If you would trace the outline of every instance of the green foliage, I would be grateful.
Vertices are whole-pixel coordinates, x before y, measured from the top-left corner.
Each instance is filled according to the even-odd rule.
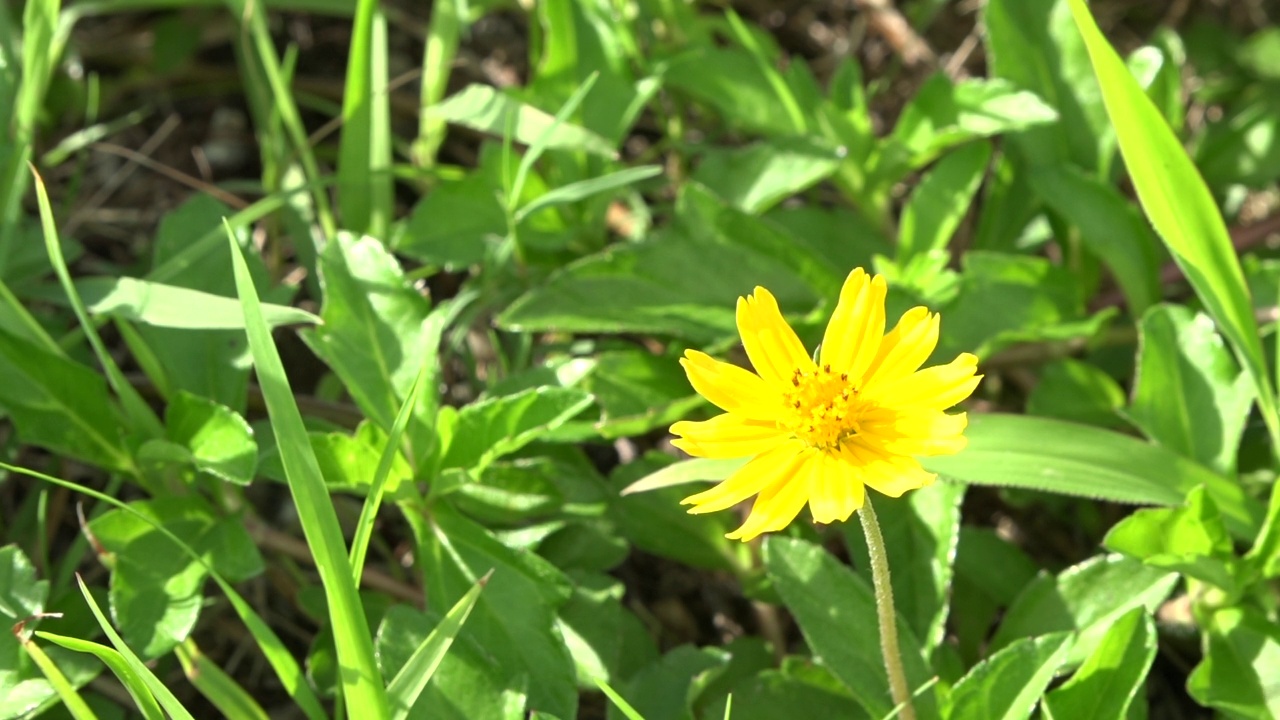
[[[939,482],[897,499],[875,498],[891,568],[900,651],[919,720],[1142,718],[1166,709],[1247,719],[1280,716],[1280,513],[1275,306],[1280,294],[1272,189],[1280,175],[1280,17],[1241,17],[1207,6],[1169,26],[1110,0],[991,0],[968,15],[982,30],[960,47],[946,2],[896,3],[912,32],[894,39],[876,22],[847,49],[845,8],[818,13],[660,0],[438,1],[427,11],[362,0],[34,0],[0,11],[0,718],[304,717],[692,720],[894,716],[867,547],[858,522],[819,527],[806,519],[751,545],[726,539],[746,508],[690,516],[681,499],[740,470],[749,458],[684,458],[668,444],[671,423],[710,417],[678,361],[690,349],[743,365],[734,302],[762,285],[811,350],[850,270],[861,266],[888,279],[887,328],[914,305],[940,313],[942,330],[930,364],[975,352],[985,379],[970,403],[964,451],[920,460]],[[910,60],[915,35],[939,60]],[[1122,41],[1113,49],[1090,12]]]

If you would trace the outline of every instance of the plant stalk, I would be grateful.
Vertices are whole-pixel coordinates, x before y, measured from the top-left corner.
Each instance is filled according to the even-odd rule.
[[[902,662],[897,630],[895,609],[888,560],[880,527],[869,497],[867,497],[862,508],[858,512],[865,535],[870,561],[878,615],[880,643],[893,701],[900,710],[899,715],[903,720],[916,720],[908,683]]]

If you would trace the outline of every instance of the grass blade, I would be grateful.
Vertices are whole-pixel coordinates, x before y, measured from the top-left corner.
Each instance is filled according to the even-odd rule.
[[[129,693],[138,709],[147,720],[164,720],[165,716],[156,700],[142,679],[116,650],[101,644],[76,638],[38,631],[36,636],[72,651],[92,654],[104,663],[115,675]]]
[[[112,495],[23,467],[0,462],[0,470],[16,473],[76,492],[112,506],[141,519],[174,543],[189,557],[201,565],[224,593],[275,671],[283,686],[309,720],[326,720],[327,716],[293,656],[280,639],[244,599],[217,571],[206,559],[170,530]]]
[[[513,213],[521,195],[528,175],[533,165],[547,149],[550,140],[560,126],[576,111],[599,77],[599,73],[595,72],[587,78],[579,88],[564,104],[553,120],[530,146],[519,164],[515,178],[507,195],[508,212]]]
[[[450,610],[417,649],[389,684],[387,691],[393,710],[392,720],[404,720],[437,669],[477,601],[490,575],[486,575],[477,582]]]
[[[241,249],[228,228],[237,288],[243,306],[250,349],[289,486],[307,542],[314,556],[324,589],[335,641],[344,698],[349,716],[382,720],[389,714],[387,699],[375,660],[372,642],[335,511],[278,353],[262,314],[260,302]]]
[[[430,167],[435,164],[436,154],[444,138],[447,123],[444,119],[427,111],[444,97],[451,68],[458,46],[462,23],[460,17],[459,0],[437,0],[433,5],[422,64],[421,106],[418,136],[413,144],[412,152],[414,163],[420,167]]]
[[[1104,103],[1116,132],[1119,148],[1143,209],[1200,298],[1232,346],[1257,388],[1258,404],[1271,437],[1273,453],[1280,453],[1280,417],[1244,275],[1224,221],[1209,189],[1167,122],[1096,25],[1083,0],[1069,0],[1070,9],[1082,36],[1101,89]]]
[[[633,707],[616,691],[602,678],[595,677],[591,679],[597,686],[620,711],[629,720],[645,720],[643,716]],[[726,716],[729,711],[726,707]]]
[[[393,212],[393,180],[390,173],[392,156],[389,97],[387,92],[388,72],[387,23],[375,0],[359,0],[356,10],[344,89],[342,115],[343,122],[337,167],[339,208],[343,228],[386,240]]]
[[[175,647],[175,652],[189,682],[229,720],[269,720],[269,716],[251,695],[224,671],[204,655],[192,641],[188,641]]]
[[[182,704],[181,704],[164,683],[159,680],[127,646],[99,607],[82,578],[77,573],[76,578],[82,594],[99,624],[127,665],[141,680],[149,692],[154,696],[161,707],[175,720],[195,720]]]
[[[54,662],[36,643],[28,639],[22,641],[23,647],[45,676],[55,690],[66,708],[75,720],[97,720],[97,716],[83,699]],[[15,628],[15,634],[21,632],[20,628]]]
[[[662,167],[654,165],[627,168],[604,175],[570,183],[550,191],[533,200],[515,213],[514,220],[517,225],[531,214],[547,207],[575,202],[590,196],[647,179],[662,174]]]

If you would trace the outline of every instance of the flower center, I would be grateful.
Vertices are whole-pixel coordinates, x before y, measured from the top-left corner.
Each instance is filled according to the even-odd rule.
[[[859,432],[856,416],[857,392],[845,373],[834,373],[828,364],[809,372],[796,370],[791,379],[792,387],[783,393],[785,410],[779,426],[813,447],[822,448],[835,448],[844,439]]]

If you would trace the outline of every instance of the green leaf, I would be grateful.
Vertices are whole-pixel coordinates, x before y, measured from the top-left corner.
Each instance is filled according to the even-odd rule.
[[[1117,412],[1125,404],[1125,393],[1116,380],[1093,364],[1070,358],[1063,358],[1047,364],[1041,372],[1040,379],[1028,397],[1026,410],[1028,414],[1097,426],[1112,427],[1123,424]]]
[[[1114,151],[1103,139],[1108,133],[1106,114],[1093,81],[1085,49],[1072,25],[1069,11],[1064,0],[992,0],[984,6],[982,22],[987,31],[984,37],[992,75],[1006,80],[1019,89],[1033,92],[1055,109],[1062,120],[1057,123],[1044,125],[1015,134],[1011,139],[1034,166],[1060,166],[1068,162],[1095,173],[1105,170]]]
[[[1182,306],[1161,305],[1151,309],[1141,318],[1138,366],[1133,399],[1126,414],[1149,438],[1166,448],[1229,476],[1234,473],[1237,453],[1254,396],[1253,386],[1229,353],[1210,318]]]
[[[168,440],[188,450],[192,464],[198,469],[226,481],[246,485],[252,480],[256,466],[258,449],[251,427],[239,414],[215,402],[180,390],[166,408],[166,428]]]
[[[1024,638],[1002,649],[975,667],[958,682],[952,690],[948,720],[1024,720],[1029,717],[1041,696],[1066,658],[1071,642],[1071,634],[1063,632]]]
[[[494,460],[512,452],[558,428],[590,405],[593,397],[577,388],[543,387],[469,404],[460,410],[450,438],[440,438],[445,448],[440,467],[480,470]]]
[[[388,61],[387,20],[376,1],[357,0],[348,54],[347,71],[343,88],[342,125],[337,166],[338,180],[337,192],[343,227],[348,230],[385,239],[394,208],[394,191],[392,174],[392,137]]]
[[[964,611],[950,614],[950,624],[956,636],[958,652],[966,665],[976,664],[985,650],[992,625],[999,611],[1011,605],[1023,588],[1036,577],[1038,566],[1019,548],[989,528],[961,527],[955,561],[951,605]]]
[[[654,165],[627,168],[602,175],[564,185],[539,196],[519,209],[514,216],[515,223],[519,224],[530,215],[545,208],[576,202],[592,196],[632,184],[662,174],[662,167]],[[450,212],[457,212],[456,208]]]
[[[724,121],[732,126],[773,135],[795,133],[794,123],[786,109],[778,100],[775,89],[752,54],[742,49],[703,46],[686,53],[672,61],[663,75],[665,88],[703,103],[716,110]]]
[[[556,568],[532,553],[518,553],[501,544],[489,531],[442,504],[432,507],[430,537],[422,538],[426,579],[439,603],[452,604],[467,593],[480,577],[492,570],[494,574],[477,602],[460,636],[472,639],[496,660],[508,682],[522,675],[527,677],[530,704],[562,717],[574,717],[578,705],[573,662],[555,621],[556,610],[570,597],[570,583]]]
[[[913,255],[946,248],[953,234],[971,207],[974,196],[984,176],[992,154],[991,145],[985,142],[975,142],[949,153],[940,160],[914,189],[904,208],[899,228],[898,263],[905,264]]]
[[[1178,508],[1142,509],[1124,519],[1110,530],[1103,542],[1108,549],[1139,559],[1149,566],[1182,573],[1231,592],[1236,589],[1235,575],[1237,562],[1232,543],[1216,507],[1200,487],[1189,494],[1186,506]]]
[[[893,502],[876,502],[876,510],[891,568],[894,603],[898,614],[921,642],[924,652],[930,652],[943,640],[960,524],[960,508],[965,489],[964,484],[941,482]],[[855,566],[862,569],[861,575],[868,581],[870,564],[860,523],[845,522],[842,527]]]
[[[441,327],[428,321],[431,303],[408,281],[395,258],[376,239],[342,233],[329,242],[320,257],[324,301],[321,315],[325,324],[302,335],[307,344],[339,377],[359,407],[386,432],[390,430],[425,357],[437,353]],[[435,382],[426,382],[416,403],[414,418],[407,433],[417,461],[426,455],[432,442],[431,427],[437,399]]]
[[[502,138],[510,133],[513,139],[525,145],[532,145],[550,129],[550,134],[545,138],[546,147],[555,149],[579,150],[606,157],[615,157],[613,146],[606,139],[577,125],[563,122],[556,126],[552,115],[513,98],[490,86],[473,84],[425,111],[432,116]]]
[[[1244,494],[1237,483],[1162,448],[1116,432],[1050,419],[992,413],[971,415],[966,434],[969,445],[958,455],[922,459],[927,470],[973,484],[1013,487],[1127,503],[1173,506],[1182,504],[1188,493],[1198,485],[1205,485],[1234,535],[1253,538],[1263,515],[1257,502]],[[1054,438],[1054,443],[1045,443],[1044,438]]]
[[[1199,704],[1217,709],[1232,717],[1266,720],[1280,716],[1280,685],[1276,681],[1275,669],[1280,666],[1280,629],[1265,617],[1248,607],[1238,608],[1219,609],[1212,615],[1205,630],[1205,657],[1192,672],[1187,683],[1188,692]]]
[[[99,544],[111,554],[112,577],[110,595],[112,614],[123,637],[139,654],[149,659],[166,653],[190,634],[204,602],[203,589],[209,570],[182,553],[173,542],[135,512],[168,529],[201,554],[207,554],[214,569],[235,583],[262,572],[262,561],[253,542],[239,519],[216,517],[203,500],[190,496],[131,503],[134,513],[114,509],[92,520],[88,527]]]
[[[77,280],[75,285],[91,314],[112,316],[155,327],[191,330],[208,330],[243,329],[243,315],[237,300],[209,292],[128,277],[96,277]],[[311,325],[321,323],[320,318],[302,309],[281,305],[263,304],[264,318],[270,327],[297,324]]]
[[[76,652],[92,654],[111,670],[127,691],[138,709],[147,720],[164,720],[165,715],[141,676],[131,667],[120,653],[107,646],[77,638],[37,631],[36,635],[63,648]],[[6,717],[0,710],[0,716]]]
[[[44,610],[49,584],[47,580],[38,580],[34,566],[17,545],[0,546],[0,626],[6,630],[0,633],[0,718],[19,718],[31,710],[40,706],[55,696],[55,690],[32,664],[19,639],[10,629],[20,622],[26,621]]]
[[[710,459],[701,458],[692,458],[665,465],[633,482],[622,490],[622,495],[644,492],[701,481],[719,481],[725,479],[748,462],[750,458]]]
[[[392,245],[396,251],[425,263],[436,265],[452,270],[464,269],[483,260],[488,246],[497,244],[507,233],[507,217],[496,190],[482,172],[471,172],[460,180],[440,182],[415,205],[408,219],[393,236]]]
[[[510,708],[513,690],[507,688],[507,678],[495,659],[464,635],[454,642],[411,709],[409,717],[418,720],[470,720],[474,718],[493,718],[497,720],[523,720],[525,716],[523,701],[514,711]],[[405,605],[396,604],[390,607],[381,620],[376,637],[377,653],[384,677],[390,681],[405,665],[413,654],[429,637],[439,622],[438,614],[425,614]]]
[[[884,717],[893,707],[880,648],[875,603],[872,586],[820,547],[802,541],[771,535],[765,541],[763,553],[765,567],[779,594],[795,618],[812,652],[838,676],[872,717]],[[899,617],[898,628],[902,658],[909,688],[914,691],[924,686],[933,675],[912,632],[903,619]],[[913,700],[917,716],[925,720],[938,717],[934,690],[928,689]]]
[[[261,313],[260,302],[243,256],[233,237],[229,237],[237,288],[244,309],[246,330],[254,363],[300,522],[323,579],[331,627],[334,631],[344,699],[350,714],[358,713],[373,720],[382,720],[389,716],[389,708],[373,654],[372,644],[336,513],[310,444],[279,355]]]
[[[1224,193],[1232,184],[1260,190],[1274,183],[1280,172],[1280,143],[1276,139],[1280,131],[1280,102],[1275,93],[1275,78],[1270,83],[1260,84],[1250,89],[1237,101],[1231,104],[1221,119],[1208,124],[1196,149],[1196,163],[1209,187],[1219,193]]]
[[[460,598],[417,648],[400,669],[387,687],[388,700],[391,705],[393,720],[403,720],[407,717],[449,650],[455,638],[471,612],[488,580],[487,576],[476,583],[473,588]]]
[[[579,685],[584,686],[595,680],[605,679],[612,682],[631,677],[642,668],[658,660],[657,644],[641,620],[624,605],[625,585],[608,575],[578,575],[574,594],[559,611],[559,626],[575,662]]]
[[[625,718],[639,717],[649,720],[675,720],[691,717],[693,696],[700,681],[724,667],[729,659],[726,653],[718,648],[696,648],[689,645],[681,645],[667,653],[656,662],[639,671],[621,694],[634,713],[624,713]],[[617,718],[619,713],[611,713],[610,718]]]
[[[1093,20],[1083,0],[1067,0],[1091,58],[1128,172],[1145,212],[1200,298],[1236,353],[1255,386],[1259,406],[1271,437],[1274,452],[1280,452],[1280,415],[1240,262],[1216,203],[1185,150],[1156,107],[1128,71]]]
[[[133,468],[133,461],[125,444],[124,417],[108,394],[107,386],[102,376],[93,370],[61,355],[56,355],[0,330],[0,377],[6,378],[0,385],[0,404],[10,416],[21,440],[106,469],[124,471]]]
[[[188,641],[175,647],[175,653],[189,682],[225,717],[234,720],[270,720],[266,712],[250,693],[206,655],[201,652],[194,642]]]
[[[747,678],[733,687],[731,720],[772,720],[787,717],[842,718],[860,720],[868,715],[843,690],[808,681],[803,675],[769,670]]]
[[[637,548],[696,567],[734,571],[743,569],[745,564],[741,556],[742,546],[725,538],[725,534],[733,529],[734,518],[725,512],[709,516],[692,516],[679,501],[692,492],[671,488],[662,491],[625,495],[610,495],[609,515],[623,535]],[[610,486],[620,490],[639,478],[665,467],[680,467],[667,455],[651,452],[632,462],[618,467],[610,477]]]
[[[779,202],[808,188],[835,173],[843,152],[807,138],[775,137],[740,148],[713,148],[706,151],[692,177],[730,204],[747,213],[754,214],[762,213]]]
[[[1159,271],[1160,258],[1157,242],[1149,226],[1129,200],[1113,187],[1070,165],[1061,164],[1049,166],[1037,166],[1022,173],[1043,202],[1057,214],[1076,227],[1080,241],[1086,250],[1104,263],[1122,290],[1130,312],[1138,316],[1161,298]]]
[[[593,427],[602,437],[610,438],[637,436],[679,420],[702,401],[695,396],[678,361],[668,355],[655,355],[646,351],[625,350],[598,353],[596,363],[580,384],[580,388],[592,394],[601,409],[601,417]]]
[[[1135,608],[1114,623],[1093,652],[1069,681],[1045,696],[1042,707],[1048,720],[1069,720],[1073,718],[1089,718],[1093,720],[1126,720],[1130,706],[1143,687],[1157,650],[1156,628],[1151,616],[1142,608]]]
[[[1016,640],[1061,631],[1073,631],[1077,633],[1068,661],[1076,664],[1092,653],[1112,624],[1129,610],[1140,606],[1152,611],[1166,599],[1178,581],[1178,575],[1156,568],[1148,567],[1136,560],[1118,555],[1095,557],[1065,570],[1055,577],[1043,574],[1025,588],[1006,613],[1002,623],[991,641],[991,648],[1003,648]]]

